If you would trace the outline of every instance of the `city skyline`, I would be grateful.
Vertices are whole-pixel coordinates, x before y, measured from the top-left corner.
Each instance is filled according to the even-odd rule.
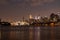
[[[55,18],[56,16],[59,20],[60,18],[60,12],[56,13],[51,13],[48,18],[48,16],[39,16],[41,15],[36,16],[38,15],[34,16],[32,14],[28,15],[28,17],[27,18],[23,17],[21,17],[23,18],[18,20],[16,19],[17,20],[9,19],[5,20],[0,18],[1,23],[2,22],[6,21],[4,22],[12,22],[23,21],[29,21],[30,19],[37,20],[46,19],[44,18],[50,19],[51,17],[51,16]],[[17,18],[17,17],[16,16],[16,18]]]
[[[34,16],[39,16],[37,15],[44,16],[48,16],[52,13],[55,13],[60,12],[60,0],[0,0],[0,18],[5,19],[5,20],[10,19],[11,21],[11,19],[15,20],[19,20],[22,19],[23,15],[25,18],[28,18],[29,14],[32,14]]]

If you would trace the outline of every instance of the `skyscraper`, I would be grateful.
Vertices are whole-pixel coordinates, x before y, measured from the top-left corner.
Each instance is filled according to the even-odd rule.
[[[30,13],[29,18],[29,19],[33,19],[33,17]]]

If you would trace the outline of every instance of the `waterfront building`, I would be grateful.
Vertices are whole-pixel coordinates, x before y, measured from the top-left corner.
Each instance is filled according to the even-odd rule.
[[[15,21],[17,22],[13,22],[12,21],[11,26],[18,26],[25,25],[29,25],[29,23],[25,21]]]

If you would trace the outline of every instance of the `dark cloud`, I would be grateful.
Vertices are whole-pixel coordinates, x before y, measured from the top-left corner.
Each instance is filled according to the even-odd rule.
[[[54,0],[31,0],[31,1],[30,5],[33,6],[44,5],[44,3],[50,3],[56,1]]]
[[[43,5],[45,3],[50,3],[56,1],[54,0],[0,0],[0,4],[6,5],[9,4],[7,5],[12,4],[18,4],[16,5],[20,4],[23,4],[33,6]]]
[[[0,0],[0,5],[4,5],[8,4],[7,0]]]

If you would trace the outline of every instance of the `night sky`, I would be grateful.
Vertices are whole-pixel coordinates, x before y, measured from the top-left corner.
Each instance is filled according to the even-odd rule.
[[[53,11],[55,13],[60,12],[60,0],[0,0],[0,18],[4,19],[5,20],[18,20],[22,19],[23,15],[27,20],[30,13],[31,14],[34,16],[32,17],[40,15],[41,16],[49,16]]]

